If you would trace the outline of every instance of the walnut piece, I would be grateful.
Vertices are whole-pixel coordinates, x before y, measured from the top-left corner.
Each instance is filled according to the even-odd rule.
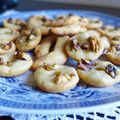
[[[15,59],[26,60],[24,57],[24,56],[23,52],[17,51],[14,56]]]
[[[58,74],[55,73],[56,76],[54,82],[57,84],[63,83],[68,81],[69,79],[70,81],[71,76],[66,73],[62,73],[61,71],[59,72],[56,73]]]
[[[52,70],[58,69],[59,67],[59,65],[58,64],[54,64],[52,65],[44,65],[44,68],[49,71]]]
[[[4,50],[8,50],[12,47],[12,43],[10,42],[4,45],[1,45],[1,48]]]
[[[36,38],[35,35],[30,35],[29,38],[29,40],[34,40]]]
[[[95,52],[98,52],[99,50],[99,43],[96,37],[92,36],[88,38],[88,40],[90,44],[91,50]]]

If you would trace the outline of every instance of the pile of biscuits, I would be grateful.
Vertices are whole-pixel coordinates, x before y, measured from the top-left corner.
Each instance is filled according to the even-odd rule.
[[[14,19],[10,18],[3,21],[3,27],[0,28],[0,76],[7,77],[12,77],[20,75],[24,73],[29,70],[32,70],[34,73],[34,80],[36,85],[39,89],[47,92],[58,93],[63,92],[75,87],[80,80],[83,81],[89,85],[97,87],[103,87],[110,86],[120,81],[120,69],[115,65],[120,65],[120,27],[117,27],[109,25],[105,25],[100,19],[94,18],[81,17],[77,15],[71,14],[66,15],[58,16],[56,18],[50,19],[45,16],[38,15],[32,16],[25,21],[20,19]],[[64,65],[69,57],[78,62],[76,68]],[[104,60],[100,59],[103,57],[106,59]]]

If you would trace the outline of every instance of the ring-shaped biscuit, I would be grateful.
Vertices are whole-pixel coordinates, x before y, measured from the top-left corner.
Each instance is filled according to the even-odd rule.
[[[104,48],[101,41],[100,40],[99,35],[100,37],[99,33],[93,30],[88,30],[90,31],[80,33],[71,38],[71,40],[67,42],[66,46],[65,48],[68,55],[72,58],[78,61],[82,59],[90,60],[94,60],[98,58],[102,53],[103,52],[103,48]]]
[[[17,76],[22,74],[29,70],[31,67],[33,62],[31,57],[28,53],[16,52],[11,52],[6,54],[0,55],[0,76],[9,77]]]
[[[42,37],[40,29],[36,28],[32,28],[34,29],[29,30],[31,29],[24,29],[21,31],[21,35],[17,38],[19,39],[16,39],[15,43],[18,50],[21,51],[29,51],[36,47],[39,43],[41,40],[41,35]]]
[[[79,80],[79,78],[77,74],[77,72],[74,68],[63,65],[57,65],[53,64],[55,65],[49,65],[42,67],[39,68],[35,71],[34,76],[34,80],[36,84],[36,86],[40,89],[44,91],[55,93],[59,93],[64,92],[70,89],[75,87]]]
[[[111,86],[116,83],[120,81],[120,72],[119,68],[116,67],[116,66],[109,62],[105,61],[96,61],[96,62],[93,67],[92,69],[85,70],[81,69],[80,65],[79,68],[77,70],[79,76],[81,80],[82,80],[89,85],[91,85],[97,87],[104,87]]]
[[[51,51],[49,51],[49,53],[42,56],[36,59],[33,64],[32,67],[33,70],[36,70],[38,67],[46,65],[59,64],[64,64],[67,60],[67,56],[65,50],[64,52],[64,47],[69,38],[68,36],[61,36],[63,37],[58,37],[54,46],[53,50]]]

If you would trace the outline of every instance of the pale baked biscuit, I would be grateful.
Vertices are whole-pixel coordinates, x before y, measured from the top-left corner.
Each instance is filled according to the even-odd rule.
[[[10,18],[3,21],[3,26],[7,28],[10,28],[16,30],[21,30],[26,24],[27,23],[23,20],[19,19],[14,19]]]
[[[11,77],[20,75],[24,73],[30,69],[33,62],[31,57],[28,53],[16,52],[11,52],[6,54],[0,55],[0,76],[9,77]]]
[[[50,22],[49,22],[49,26],[53,27],[57,27],[64,26],[76,23],[76,24],[79,23],[80,19],[81,21],[81,17],[77,15],[72,14],[68,14],[68,15],[59,16]],[[46,24],[47,26],[48,24],[48,23]]]
[[[49,53],[50,49],[52,49],[52,45],[53,47],[57,38],[57,36],[53,35],[51,35],[43,39],[42,40],[39,45],[37,45],[34,52],[36,57],[39,58],[37,57],[41,57]]]
[[[0,43],[10,43],[8,42],[13,41],[18,38],[19,34],[20,33],[16,31],[9,28],[0,28]]]
[[[56,64],[52,65],[46,65],[43,67],[38,68],[35,72],[34,75],[34,80],[36,84],[36,86],[40,89],[44,91],[55,93],[60,93],[68,90],[75,87],[79,80],[79,78],[77,74],[77,72],[74,68],[63,65],[59,65]]]
[[[52,27],[46,26],[51,20],[45,17],[46,16],[42,16],[38,15],[40,16],[33,16],[29,18],[27,24],[28,28],[32,29],[37,27],[38,28],[40,29],[43,36],[45,36],[49,34],[50,32],[50,28]],[[46,25],[45,26],[45,24],[46,24]]]
[[[111,61],[113,64],[120,65],[120,44],[118,45],[112,46],[106,54],[107,57],[109,61]]]
[[[75,24],[77,23],[73,24],[72,24],[59,27],[55,27],[51,28],[50,32],[53,34],[60,35],[72,35],[77,34],[77,33],[86,31],[87,29],[79,24]]]
[[[12,42],[10,42],[6,44],[0,43],[0,54],[4,54],[10,52],[14,52],[16,49],[16,47],[14,43]]]
[[[116,83],[120,81],[120,72],[119,68],[116,67],[116,66],[109,62],[105,61],[96,61],[96,62],[91,69],[82,69],[83,67],[82,68],[80,64],[77,70],[79,76],[81,80],[82,80],[86,83],[93,86],[98,87],[104,87],[111,86]]]
[[[104,48],[101,41],[100,40],[99,35],[100,37],[99,33],[93,30],[88,30],[90,31],[80,33],[71,38],[71,40],[67,42],[66,46],[65,48],[68,55],[74,59],[79,61],[80,60],[82,59],[93,60],[97,59],[102,53],[103,52],[103,48]]]
[[[102,21],[97,18],[95,19],[96,18],[91,19],[93,18],[87,18],[88,20],[88,24],[85,26],[89,29],[96,29],[102,27],[103,23]]]
[[[64,47],[69,38],[68,36],[61,36],[63,37],[58,37],[54,47],[53,51],[49,51],[49,53],[36,59],[32,66],[32,69],[35,70],[39,67],[44,65],[45,63],[45,65],[58,64],[64,64],[67,60],[67,56],[64,50]]]
[[[21,34],[15,42],[16,46],[19,51],[29,51],[36,47],[39,43],[41,40],[41,33],[40,29],[36,28],[32,28],[34,29],[29,30],[31,29],[23,29],[21,32]]]

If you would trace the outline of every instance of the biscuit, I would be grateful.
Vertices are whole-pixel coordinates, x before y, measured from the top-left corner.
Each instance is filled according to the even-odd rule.
[[[58,37],[55,45],[53,51],[49,51],[49,53],[36,59],[33,64],[32,67],[33,70],[35,70],[39,67],[44,65],[45,63],[45,65],[58,64],[64,64],[67,60],[67,56],[64,50],[64,47],[69,38],[68,36],[61,36],[63,37]]]
[[[20,34],[18,34],[20,33],[16,31],[9,28],[0,28],[0,43],[4,43],[2,44],[6,43],[10,43],[8,42],[13,41],[17,39]]]
[[[94,60],[98,58],[102,53],[104,48],[101,41],[100,40],[99,33],[93,30],[90,30],[86,32],[82,32],[78,34],[71,38],[71,40],[67,42],[66,46],[65,48],[68,55],[72,58],[78,61],[82,59],[90,60]]]
[[[33,62],[31,57],[28,53],[16,52],[11,52],[6,54],[0,55],[0,76],[9,77],[17,76],[20,75],[24,73],[30,69]]]
[[[36,47],[39,43],[41,40],[41,33],[40,29],[36,28],[32,29],[31,30],[29,29],[24,29],[21,31],[21,35],[17,38],[15,42],[16,46],[19,51],[29,51]]]
[[[19,19],[14,19],[10,18],[3,21],[3,26],[7,28],[10,28],[14,30],[21,30],[26,24],[27,23],[23,20]]]
[[[47,92],[58,93],[64,92],[75,87],[79,80],[79,78],[77,74],[77,72],[74,68],[63,65],[59,65],[55,64],[57,65],[53,64],[55,65],[49,65],[42,67],[39,68],[35,71],[34,76],[34,80],[36,84],[37,87],[42,90]]]
[[[76,34],[80,32],[83,32],[87,30],[86,28],[81,26],[78,24],[72,24],[68,25],[59,27],[55,27],[51,28],[50,32],[53,34],[58,35],[72,35]]]
[[[116,83],[120,81],[120,72],[119,68],[116,67],[116,66],[109,62],[105,61],[96,61],[96,62],[92,68],[87,70],[83,69],[85,70],[81,69],[80,65],[79,68],[77,70],[78,74],[80,78],[80,79],[89,85],[97,87],[104,87],[111,86]]]

